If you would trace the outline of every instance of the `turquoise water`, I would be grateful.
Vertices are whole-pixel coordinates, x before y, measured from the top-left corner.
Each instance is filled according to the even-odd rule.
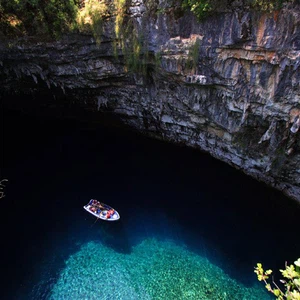
[[[119,253],[99,242],[92,241],[82,245],[78,251],[68,257],[57,281],[52,287],[50,299],[180,299],[266,299],[270,299],[260,284],[249,287],[244,286],[224,273],[222,269],[212,263],[206,258],[196,254],[183,245],[177,245],[174,241],[168,240],[164,241],[149,237],[133,247],[130,254]]]
[[[5,160],[2,176],[9,179],[5,200],[1,204],[0,216],[1,242],[0,256],[1,270],[6,270],[2,280],[1,297],[6,300],[51,299],[208,299],[271,299],[262,283],[258,282],[253,271],[257,262],[263,262],[266,267],[274,270],[283,269],[285,261],[293,262],[300,254],[300,241],[296,239],[300,214],[300,207],[286,197],[203,153],[148,139],[132,133],[106,127],[71,121],[44,120],[12,113],[6,115],[6,126],[10,132],[5,138]],[[120,221],[112,222],[97,220],[82,208],[93,197],[117,209],[121,217]],[[288,240],[289,246],[281,242]],[[275,280],[280,276],[275,272]]]

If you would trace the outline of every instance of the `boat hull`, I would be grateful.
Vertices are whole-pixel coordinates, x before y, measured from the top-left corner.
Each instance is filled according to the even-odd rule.
[[[89,209],[93,206],[88,204],[83,207],[83,208],[88,212],[96,217],[105,221],[116,221],[120,219],[120,216],[118,212],[111,207],[105,204],[105,209],[102,210],[98,213],[91,211],[91,209]],[[114,214],[112,214],[108,219],[107,217],[107,213],[109,209],[113,209],[114,210]]]

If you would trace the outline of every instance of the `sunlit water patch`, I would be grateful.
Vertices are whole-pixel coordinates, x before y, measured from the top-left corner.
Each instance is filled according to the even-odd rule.
[[[80,250],[69,257],[65,263],[65,267],[61,272],[57,281],[53,286],[50,297],[54,300],[61,299],[194,299],[257,299],[270,299],[268,294],[264,290],[262,286],[258,283],[251,287],[244,286],[224,273],[222,269],[213,264],[206,258],[193,253],[186,247],[177,245],[172,241],[160,241],[154,238],[148,238],[133,247],[129,254],[120,253],[100,243],[94,242],[89,242],[83,245]]]

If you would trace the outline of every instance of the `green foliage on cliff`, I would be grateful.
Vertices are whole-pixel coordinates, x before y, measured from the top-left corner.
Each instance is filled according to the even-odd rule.
[[[261,263],[258,263],[254,271],[257,275],[258,281],[264,281],[266,289],[270,292],[279,300],[287,299],[288,300],[300,300],[300,258],[289,266],[287,264],[284,269],[280,271],[284,278],[284,279],[279,281],[284,285],[284,289],[279,287],[274,281],[270,282],[269,277],[273,271],[271,270],[264,270]]]
[[[42,0],[2,0],[0,3],[0,31],[6,35],[41,35],[46,34],[52,36],[56,36],[65,31],[72,29],[77,24],[75,23],[79,3],[78,0],[50,0],[46,1]]]
[[[124,21],[128,15],[128,6],[133,4],[128,0],[53,0],[0,0],[0,33],[7,35],[43,35],[45,34],[56,37],[63,32],[76,28],[82,31],[91,30],[99,43],[100,39],[103,21],[106,18],[113,17],[115,24],[115,32],[117,38],[122,38],[122,31],[124,31]],[[229,8],[232,1],[228,0],[181,0],[179,1],[169,0],[173,8],[179,8],[181,3],[183,9],[192,11],[198,19],[202,19],[209,14],[213,14],[225,8]],[[245,0],[245,9],[250,8],[261,11],[271,11],[280,9],[285,2],[294,2],[297,0]],[[159,13],[165,13],[165,8],[159,6],[158,2],[154,0],[144,1],[148,11]]]
[[[209,13],[213,14],[217,12],[230,7],[232,1],[228,0],[183,0],[182,5],[183,8],[191,11],[196,16],[198,20],[205,18]],[[258,11],[262,11],[271,12],[278,9],[282,8],[283,4],[287,2],[293,2],[296,0],[245,0],[244,5],[244,9],[252,9]]]
[[[128,0],[113,0],[114,5],[114,9],[113,14],[115,17],[115,34],[116,38],[114,42],[114,53],[116,58],[118,59],[122,57],[125,67],[125,71],[131,71],[137,73],[146,74],[147,70],[148,56],[149,54],[147,48],[147,39],[145,38],[143,30],[139,30],[137,24],[133,19],[129,17],[128,8],[132,3]]]
[[[284,2],[290,2],[287,0],[271,0],[273,1],[267,0],[252,0],[251,3],[251,7],[254,9],[261,11],[272,11],[277,10],[281,8]]]
[[[84,2],[85,3],[78,12],[77,22],[78,26],[78,30],[83,33],[92,33],[95,38],[97,44],[101,44],[101,37],[103,30],[103,21],[110,16],[109,9],[105,2],[96,0],[89,0]]]
[[[188,59],[187,64],[188,69],[190,69],[194,71],[198,68],[197,67],[199,59],[200,41],[200,40],[201,39],[197,38],[194,44],[190,47],[188,55]]]
[[[199,20],[206,16],[208,12],[212,10],[212,1],[210,0],[183,0],[182,6],[184,7],[182,8],[188,9],[194,13],[195,15]]]

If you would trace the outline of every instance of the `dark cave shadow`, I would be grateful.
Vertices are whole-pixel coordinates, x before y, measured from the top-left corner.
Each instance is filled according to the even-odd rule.
[[[131,245],[127,233],[126,229],[126,225],[124,225],[122,219],[112,222],[104,221],[100,220],[92,225],[96,233],[95,238],[99,237],[99,241],[104,245],[110,248],[119,253],[126,254],[131,254]],[[100,227],[96,228],[97,224]]]
[[[72,131],[73,124],[69,124],[61,134],[61,127],[53,129],[50,121],[41,141],[39,132],[32,133],[36,127],[36,120],[26,128],[24,119],[15,116],[11,122],[15,127],[10,138],[11,146],[6,157],[10,158],[9,181],[5,202],[1,208],[2,236],[5,244],[10,246],[2,249],[2,265],[9,270],[3,284],[8,286],[15,280],[23,278],[33,262],[39,258],[39,242],[47,231],[51,232],[56,222],[58,236],[60,228],[68,227],[66,210],[71,199],[76,199],[71,205],[80,211],[70,218],[76,220],[89,218],[82,226],[88,231],[82,241],[98,240],[120,253],[129,254],[133,246],[145,237],[156,236],[160,229],[166,229],[164,222],[157,222],[150,225],[151,218],[141,220],[139,228],[133,228],[127,221],[134,216],[138,216],[140,209],[151,210],[155,208],[162,211],[183,228],[183,232],[176,236],[172,230],[166,234],[180,240],[197,253],[203,254],[213,263],[220,267],[231,277],[247,286],[251,286],[256,280],[253,270],[257,262],[262,262],[267,268],[271,268],[275,271],[284,267],[284,259],[292,263],[299,255],[300,244],[296,239],[300,214],[298,205],[278,192],[271,189],[223,163],[201,152],[155,141],[130,134],[123,135],[108,131],[101,134],[101,130],[83,131]],[[116,202],[111,204],[121,213],[121,220],[113,223],[103,222],[94,224],[94,220],[82,207],[90,198],[87,194],[96,195],[101,192],[103,199],[112,199]],[[72,194],[63,195],[60,205],[66,205],[62,212],[53,211],[51,222],[44,222],[42,214],[38,217],[43,206],[35,197],[35,191],[28,186],[31,181],[45,193],[44,203],[51,201],[66,190],[77,190]],[[80,246],[70,242],[71,248],[62,250],[54,267],[61,270],[68,255],[79,250]],[[89,174],[84,183],[71,180],[74,172]],[[32,201],[32,205],[21,201],[24,194]],[[30,217],[37,218],[37,223],[29,224]],[[55,187],[54,192],[48,191],[50,185]],[[104,175],[98,173],[99,168],[104,169]],[[56,136],[58,131],[62,136],[59,140]],[[18,281],[12,284],[17,290]],[[85,197],[77,198],[77,192]],[[83,164],[78,157],[84,157]],[[45,178],[38,176],[45,172]],[[21,261],[26,256],[31,259]],[[26,134],[32,134],[28,140]],[[61,173],[57,177],[57,168]],[[245,272],[254,276],[245,276]],[[51,146],[58,142],[63,144]],[[127,204],[122,202],[125,197]],[[288,241],[289,247],[283,242]],[[22,136],[20,140],[15,136]]]
[[[218,192],[210,191],[195,205],[195,199],[186,202],[186,207],[181,208],[180,212],[174,211],[169,212],[184,229],[185,233],[182,237],[188,247],[200,254],[204,254],[213,263],[222,268],[224,272],[237,281],[248,287],[258,282],[253,270],[257,263],[261,262],[266,269],[272,269],[277,282],[282,278],[279,269],[284,268],[285,261],[292,263],[299,257],[300,242],[295,238],[297,231],[295,224],[299,223],[300,209],[299,204],[288,198],[278,191],[271,189],[263,184],[245,178],[248,183],[243,182],[241,186],[233,192],[224,189],[223,197]],[[191,206],[200,212],[197,218],[186,220],[179,215],[188,215]]]

